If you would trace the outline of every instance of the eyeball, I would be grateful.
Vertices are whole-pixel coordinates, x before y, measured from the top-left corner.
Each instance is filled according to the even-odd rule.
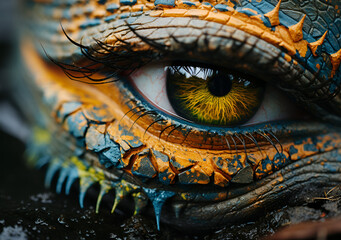
[[[142,97],[155,107],[160,110],[168,114],[197,124],[222,127],[230,127],[252,125],[272,121],[302,118],[301,112],[295,104],[277,89],[254,77],[249,75],[207,65],[207,64],[177,61],[172,63],[162,63],[150,64],[136,70],[129,76],[132,84]]]

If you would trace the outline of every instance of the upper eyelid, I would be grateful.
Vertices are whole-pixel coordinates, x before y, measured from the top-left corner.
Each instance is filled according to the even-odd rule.
[[[263,78],[268,76],[262,73],[265,69],[271,78],[274,75],[282,75],[286,74],[290,76],[293,72],[279,73],[276,65],[287,66],[286,68],[291,70],[295,68],[295,65],[292,69],[282,56],[282,51],[253,36],[246,34],[239,30],[237,35],[228,34],[228,31],[215,30],[218,32],[225,32],[225,35],[216,36],[207,34],[199,36],[198,31],[194,42],[189,42],[185,38],[172,35],[164,36],[158,39],[150,39],[142,35],[138,29],[135,29],[136,37],[139,41],[132,44],[122,39],[121,43],[114,46],[113,51],[111,51],[112,46],[103,40],[92,40],[96,42],[88,46],[76,43],[82,50],[84,56],[91,60],[91,65],[95,62],[106,65],[108,70],[114,73],[129,70],[133,70],[146,64],[152,61],[184,59],[193,61],[194,59],[204,63],[209,62],[217,65],[223,68],[227,66],[243,71],[247,71],[251,74],[256,71],[255,75],[259,75]],[[166,41],[170,39],[174,41],[167,44],[161,44],[160,40]],[[111,50],[102,54],[96,54],[102,49]],[[70,66],[75,68],[79,70],[85,66],[78,67],[77,63]],[[133,66],[130,64],[138,62],[141,64]],[[234,45],[238,46],[238,50],[234,50]],[[256,61],[258,65],[253,67]],[[190,55],[187,51],[191,51]]]
[[[195,32],[197,39],[193,42],[188,42],[186,38],[174,36],[170,33],[162,38],[156,39],[149,39],[149,37],[142,36],[138,29],[133,30],[131,26],[126,26],[135,32],[135,36],[140,42],[129,43],[129,41],[123,40],[118,44],[113,47],[104,40],[93,40],[94,43],[88,46],[75,42],[65,33],[71,42],[79,47],[84,57],[90,60],[90,65],[97,63],[103,64],[107,67],[106,72],[111,71],[114,77],[118,71],[132,70],[152,61],[159,60],[166,57],[170,59],[187,59],[192,60],[195,53],[196,55],[195,59],[199,59],[203,62],[215,62],[223,67],[230,66],[236,63],[238,68],[238,64],[247,69],[239,69],[242,71],[261,70],[256,75],[267,76],[263,74],[264,69],[271,75],[272,70],[277,74],[278,69],[274,66],[269,66],[269,64],[278,65],[289,65],[282,56],[282,51],[251,35],[246,34],[239,30],[237,35],[230,34],[226,31],[216,30],[216,32],[223,32],[224,34],[218,37],[213,34],[207,34],[199,36],[199,32]],[[88,67],[83,65],[78,66],[77,63],[72,65],[62,64],[58,65],[74,68],[76,72]],[[96,83],[104,83],[111,82],[106,76],[102,79],[96,79]],[[166,40],[171,38],[174,43],[160,44],[160,40]],[[258,58],[257,63],[262,63],[255,67],[248,67],[255,64],[254,58]],[[94,68],[94,73],[101,73],[103,70]],[[132,66],[130,63],[139,63],[139,65]],[[238,46],[238,50],[233,49],[234,45]],[[282,58],[281,64],[275,64]],[[187,53],[191,49],[191,55]],[[250,58],[248,62],[246,55]],[[241,61],[236,61],[239,57]],[[155,28],[157,32],[159,28]],[[250,57],[251,53],[254,55]],[[288,75],[293,74],[289,72]]]
[[[158,60],[164,57],[170,59],[183,58],[187,56],[187,60],[198,59],[202,62],[211,62],[225,66],[231,66],[237,70],[246,71],[257,76],[261,76],[264,80],[271,81],[275,84],[282,84],[281,88],[283,88],[307,102],[316,109],[323,110],[324,106],[320,105],[321,99],[327,100],[329,105],[335,105],[335,102],[330,101],[334,96],[338,94],[338,88],[334,93],[329,93],[329,89],[333,81],[324,81],[305,68],[303,63],[303,65],[294,60],[288,61],[284,52],[280,49],[258,38],[239,30],[228,31],[231,27],[216,23],[217,28],[213,27],[215,23],[211,22],[207,26],[207,34],[203,34],[199,31],[195,31],[191,32],[192,36],[181,34],[177,37],[176,32],[167,32],[166,28],[159,28],[155,25],[155,32],[162,31],[163,35],[157,38],[151,39],[152,35],[143,36],[143,26],[138,24],[135,25],[131,24],[131,28],[135,28],[135,32],[141,36],[134,36],[134,33],[130,31],[129,35],[129,41],[124,40],[128,45],[114,45],[117,50],[123,49],[133,43],[138,43],[129,51],[122,52],[121,58],[125,60],[125,64],[116,60],[118,58],[108,58],[115,61],[103,62],[116,72],[123,70],[117,67],[128,66],[132,63],[137,63],[136,59],[141,59],[141,65],[135,65],[134,68],[138,67],[155,59]],[[308,90],[301,84],[308,82],[311,87],[318,85],[321,87],[315,90],[317,98],[310,100],[312,91]],[[90,49],[98,47],[92,38],[84,42],[84,46]],[[115,29],[108,29],[103,36],[98,40],[105,44],[107,39]],[[128,33],[129,27],[124,23],[119,31],[126,29]],[[187,22],[194,19],[187,18]],[[246,47],[244,50],[239,46]],[[142,42],[140,37],[144,37]],[[234,51],[237,47],[239,51]],[[311,105],[311,101],[316,102]],[[195,20],[204,22],[203,20]],[[158,35],[154,33],[154,37]],[[191,54],[187,54],[190,50]]]
[[[85,53],[91,55],[91,60],[95,60],[101,63],[110,63],[112,67],[117,66],[111,62],[121,63],[114,57],[121,56],[126,62],[130,55],[136,63],[135,57],[140,56],[148,60],[154,60],[156,56],[157,60],[162,57],[166,57],[169,59],[184,58],[194,58],[187,53],[190,51],[198,56],[200,62],[212,61],[212,54],[217,63],[223,61],[231,63],[233,59],[237,56],[243,59],[242,55],[246,55],[250,48],[257,50],[257,43],[261,40],[253,36],[249,36],[238,29],[238,34],[232,35],[227,31],[222,31],[216,28],[215,32],[220,34],[206,34],[201,32],[189,33],[185,36],[181,34],[177,36],[168,31],[166,35],[154,39],[149,36],[143,36],[140,29],[137,28],[133,34],[135,33],[135,41],[128,41],[123,38],[118,40],[118,42],[113,49],[109,42],[107,44],[107,39],[95,40],[87,45],[76,43]],[[268,56],[267,62],[262,59],[263,65],[278,59],[282,53],[281,50],[277,49],[270,45],[261,51],[263,56]],[[110,56],[113,52],[107,52],[100,56],[95,51],[103,51],[103,48],[113,50],[115,54],[111,59]],[[258,54],[263,46],[263,43],[260,43]],[[164,29],[155,28],[155,31],[163,31]],[[238,45],[238,51],[232,48]],[[211,55],[207,56],[208,51]],[[243,66],[245,63],[240,61]],[[103,58],[107,60],[103,62]],[[166,44],[160,43],[165,42]],[[244,45],[245,49],[243,50]]]

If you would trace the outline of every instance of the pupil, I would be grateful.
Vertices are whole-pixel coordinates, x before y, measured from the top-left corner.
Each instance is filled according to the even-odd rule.
[[[208,87],[209,90],[211,94],[217,97],[221,97],[227,95],[231,90],[232,85],[232,81],[230,79],[231,76],[227,76],[227,74],[220,73],[220,71],[217,71],[211,76],[207,83]]]

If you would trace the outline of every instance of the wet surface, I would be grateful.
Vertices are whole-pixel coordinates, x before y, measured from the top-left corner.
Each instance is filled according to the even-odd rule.
[[[208,233],[182,233],[165,225],[161,224],[161,231],[157,231],[155,219],[143,216],[136,216],[130,217],[118,213],[110,214],[109,209],[101,208],[99,214],[94,213],[95,200],[87,195],[84,210],[79,207],[76,187],[70,196],[58,195],[43,187],[44,175],[44,170],[38,170],[27,167],[23,158],[24,146],[20,141],[0,131],[0,141],[1,145],[0,152],[1,159],[0,178],[0,239],[131,239],[259,239],[273,233],[282,226],[309,220],[317,220],[340,215],[341,209],[340,199],[334,199],[334,201],[318,200],[308,203],[304,206],[291,208],[287,207],[281,210],[272,212],[256,221],[241,225],[228,227]],[[340,196],[340,191],[337,187],[333,192],[335,196]]]

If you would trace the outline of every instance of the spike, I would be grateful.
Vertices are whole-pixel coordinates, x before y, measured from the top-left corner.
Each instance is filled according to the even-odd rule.
[[[335,53],[330,55],[330,60],[332,64],[333,67],[331,75],[331,78],[333,78],[336,72],[340,66],[341,64],[341,48],[339,51]]]
[[[111,213],[115,213],[114,212],[119,203],[122,199],[124,197],[121,198],[119,195],[115,194],[115,200],[112,208]]]
[[[65,190],[65,194],[68,195],[69,195],[71,187],[74,182],[79,176],[79,175],[78,171],[76,167],[72,167],[71,169],[70,167],[69,173],[67,178],[68,178],[66,183]]]
[[[153,205],[156,218],[157,225],[157,229],[160,230],[160,217],[162,208],[167,199],[172,197],[176,194],[173,192],[160,190],[154,189],[143,188],[148,197],[152,202]]]
[[[117,187],[116,185],[115,192],[115,200],[112,208],[111,213],[115,213],[114,212],[117,206],[124,197],[124,195],[125,197],[124,192],[120,186],[119,184]]]
[[[318,47],[322,45],[328,32],[328,30],[327,30],[320,39],[312,43],[308,43],[308,45],[310,48],[314,56],[317,56],[317,53],[316,53],[318,49]]]
[[[298,42],[303,39],[303,26],[306,16],[305,14],[300,21],[296,24],[294,25],[289,27],[289,32],[294,42]]]
[[[87,191],[94,183],[93,179],[90,177],[81,177],[80,180],[80,186],[79,201],[80,207],[82,208],[85,206],[83,205],[84,201],[85,195]]]
[[[54,159],[50,164],[46,173],[45,180],[45,186],[46,188],[50,188],[51,184],[53,178],[56,173],[61,167],[60,161],[58,159]]]
[[[63,184],[65,181],[68,175],[70,169],[67,167],[63,167],[65,168],[62,168],[58,178],[56,189],[57,194],[60,194],[62,189]]]
[[[281,3],[281,0],[280,0],[276,6],[273,10],[263,15],[268,18],[271,24],[271,26],[276,26],[280,24],[279,16],[279,12]]]
[[[135,192],[137,193],[133,193],[132,195],[134,199],[135,204],[135,208],[134,215],[136,215],[140,214],[143,209],[147,206],[148,202],[148,198],[141,192]]]
[[[100,183],[100,192],[97,199],[96,208],[96,213],[100,212],[99,211],[100,204],[104,195],[111,189],[111,187],[105,180],[101,180]]]
[[[120,183],[113,183],[115,188],[115,201],[111,211],[112,214],[115,210],[120,201],[126,196],[137,189],[138,187],[125,181],[126,180],[121,180]]]

